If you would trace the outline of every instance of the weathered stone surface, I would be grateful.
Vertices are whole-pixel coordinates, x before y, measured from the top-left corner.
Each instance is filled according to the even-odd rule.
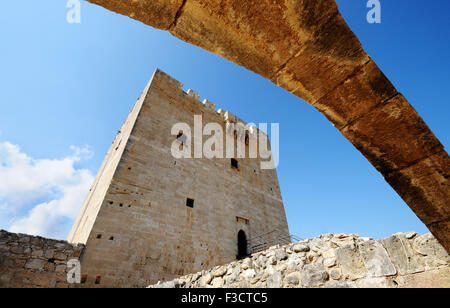
[[[44,264],[44,261],[39,259],[33,259],[26,263],[25,268],[28,269],[39,269],[43,268]]]
[[[214,276],[210,273],[208,273],[203,277],[202,278],[202,285],[208,285],[212,280]]]
[[[405,236],[407,239],[411,239],[415,237],[417,234],[416,232],[407,232],[406,231]]]
[[[424,266],[420,259],[415,256],[410,242],[406,238],[403,234],[398,234],[390,237],[381,241],[388,252],[390,259],[395,266],[398,271],[400,275],[404,275],[409,274],[420,272],[424,270]]]
[[[251,1],[245,2],[234,0],[225,2],[215,1],[194,0],[186,2],[175,25],[171,30],[172,34],[190,43],[201,47],[246,67],[268,78],[275,73],[276,69],[288,61],[299,49],[298,36],[306,36],[301,31],[290,27],[289,22],[284,14],[286,7],[281,2],[279,6],[273,6],[267,1]],[[266,13],[249,16],[248,12],[257,11]]]
[[[214,277],[221,277],[227,272],[227,268],[223,266],[219,267],[214,274]]]
[[[450,257],[444,248],[436,239],[431,233],[420,236],[417,236],[412,242],[412,246],[415,252],[423,256],[426,268],[433,268],[448,264],[450,263]]]
[[[427,226],[431,232],[436,238],[439,242],[439,243],[443,245],[447,252],[450,252],[450,219],[447,219],[442,221],[429,224]]]
[[[390,260],[387,252],[382,244],[377,241],[367,241],[358,244],[359,251],[363,259],[366,268],[370,276],[373,277],[391,276],[396,274],[397,272],[395,268]]]
[[[387,278],[385,277],[370,277],[362,279],[361,279],[356,282],[356,286],[359,288],[388,288],[389,286],[389,282]]]
[[[445,268],[438,270],[432,270],[424,272],[411,275],[402,276],[396,277],[395,281],[399,287],[404,288],[411,288],[412,286],[416,288],[450,288],[450,267],[445,267]]]
[[[175,20],[176,15],[184,0],[108,0],[107,8],[117,13],[129,16],[131,18],[136,19],[146,24],[159,29],[168,30],[169,28]],[[100,0],[87,0],[90,2],[95,4],[104,5],[104,1]]]
[[[312,104],[321,112],[339,129],[357,119],[370,111],[379,104],[393,97],[397,92],[395,88],[371,59],[363,68],[350,78],[323,97],[317,102]]]
[[[351,246],[353,247],[355,243],[355,238],[358,238],[359,236],[354,234],[350,235],[344,234],[337,234],[332,237],[331,242],[337,247]]]
[[[308,102],[313,103],[321,98],[347,79],[351,75],[369,61],[369,58],[362,49],[358,40],[348,27],[338,11],[335,2],[326,0],[328,1],[319,1],[314,5],[321,8],[323,13],[319,15],[313,15],[309,18],[315,18],[319,25],[313,35],[314,39],[305,43],[303,49],[283,67],[271,80],[278,85],[282,87]],[[303,3],[307,1],[291,1],[296,9],[296,13],[299,14],[305,10],[297,3]],[[320,18],[319,16],[326,16],[329,18]],[[346,41],[346,44],[342,44],[341,41]]]
[[[329,276],[328,274],[322,266],[315,264],[309,264],[304,267],[304,270],[301,277],[301,282],[302,286],[307,287],[316,287],[322,285],[328,280]]]
[[[299,256],[295,255],[292,256],[291,255],[287,262],[287,269],[290,270],[298,270],[303,268],[304,262]]]
[[[45,253],[41,250],[33,250],[31,254],[32,256],[37,257],[42,257],[44,254]]]
[[[282,249],[278,249],[280,250],[276,250],[275,255],[276,256],[274,256],[277,262],[285,260],[288,258],[288,255],[286,251]]]
[[[166,282],[160,283],[152,287],[155,288],[168,289],[175,288],[175,281],[170,281]]]
[[[302,252],[307,252],[311,249],[306,245],[301,243],[297,244],[296,243],[293,247],[293,251],[297,253]]]
[[[365,266],[356,246],[351,245],[341,247],[337,248],[335,252],[337,261],[342,270],[342,274],[347,278],[351,280],[355,280],[359,278],[365,277],[367,273]]]
[[[397,95],[384,104],[369,112],[341,130],[341,132],[347,139],[351,141],[356,148],[361,151],[366,158],[383,174],[387,174],[400,169],[409,167],[416,162],[442,150],[443,146],[430,130],[414,109],[402,95]],[[406,143],[404,141],[405,136],[409,136],[413,137],[414,142]]]
[[[281,273],[277,272],[274,272],[267,280],[267,287],[270,288],[280,288],[283,286]]]
[[[342,273],[341,273],[340,269],[337,269],[335,268],[330,271],[330,277],[334,280],[338,280],[342,277]]]
[[[332,267],[336,265],[336,259],[334,258],[327,258],[323,260],[323,263],[325,267]]]
[[[284,280],[287,285],[291,286],[295,286],[299,284],[301,279],[301,273],[299,272],[295,272],[288,274]]]
[[[430,225],[448,220],[450,216],[450,210],[448,200],[450,200],[450,159],[448,155],[445,151],[441,151],[407,168],[389,175],[386,179],[389,183],[405,201],[411,208],[432,231]],[[450,236],[444,232],[442,238],[437,237],[444,246],[448,243]],[[420,140],[418,140],[418,146],[420,146]],[[445,230],[442,226],[440,229]]]
[[[219,288],[223,287],[223,278],[221,277],[216,277],[212,280],[211,285],[215,288]]]
[[[343,282],[331,281],[327,283],[325,287],[328,288],[353,288],[355,287],[351,284],[347,282]]]
[[[253,266],[253,262],[252,259],[248,258],[244,260],[242,265],[242,269],[246,270],[247,269],[252,267]]]

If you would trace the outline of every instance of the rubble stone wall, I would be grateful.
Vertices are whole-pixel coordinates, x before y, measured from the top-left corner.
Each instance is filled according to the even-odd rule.
[[[396,234],[383,240],[374,240],[356,235],[334,234],[323,235],[309,240],[284,246],[275,246],[265,251],[254,254],[245,259],[190,275],[168,282],[159,283],[150,287],[163,288],[224,288],[282,288],[313,288],[320,287],[331,288],[414,287],[450,287],[450,258],[446,251],[438,242],[431,233],[419,236],[414,232]]]
[[[74,259],[79,260],[84,250],[84,245],[73,245],[68,242],[21,234],[16,234],[1,230],[0,233],[0,288],[7,288],[67,288],[76,285],[70,285],[67,281],[67,274],[70,269],[67,268],[67,261]]]

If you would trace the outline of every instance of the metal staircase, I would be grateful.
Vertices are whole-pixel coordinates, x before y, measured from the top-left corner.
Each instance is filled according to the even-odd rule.
[[[273,230],[273,231],[259,235],[250,239],[249,242],[250,246],[251,254],[259,252],[267,249],[273,246],[278,245],[285,245],[295,242],[304,240],[294,235],[283,232],[277,230]]]

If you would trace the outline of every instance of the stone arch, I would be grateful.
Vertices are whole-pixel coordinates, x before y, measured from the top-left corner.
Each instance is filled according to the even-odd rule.
[[[446,249],[450,252],[450,159],[443,146],[403,95],[399,93],[363,49],[359,41],[342,18],[334,0],[304,0],[250,1],[232,0],[220,3],[208,0],[87,0],[115,12],[126,15],[153,27],[169,31],[174,36],[223,57],[268,79],[312,105],[327,117],[340,132],[356,147],[385,178]]]

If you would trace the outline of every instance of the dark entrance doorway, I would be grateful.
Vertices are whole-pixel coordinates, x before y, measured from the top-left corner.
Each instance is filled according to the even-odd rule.
[[[238,233],[238,252],[237,259],[241,259],[247,256],[248,255],[247,248],[247,238],[245,232],[242,230],[241,229]]]

